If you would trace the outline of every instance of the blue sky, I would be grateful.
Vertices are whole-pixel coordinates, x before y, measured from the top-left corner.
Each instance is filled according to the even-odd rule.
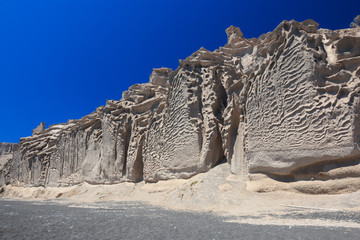
[[[290,1],[232,1],[228,0],[214,1],[187,1],[169,1],[71,0],[0,0],[0,104],[1,108],[0,127],[0,142],[18,142],[20,137],[30,136],[33,129],[41,122],[46,122],[46,126],[57,123],[65,122],[69,119],[77,119],[92,112],[100,105],[104,105],[107,99],[120,100],[123,91],[133,84],[147,82],[153,68],[166,67],[177,68],[179,59],[184,59],[201,47],[211,50],[215,50],[226,43],[225,29],[231,25],[240,27],[246,38],[257,37],[264,33],[271,31],[283,20],[294,20],[301,21],[311,18],[318,22],[322,28],[338,29],[347,28],[354,17],[360,13],[360,5],[358,1],[318,1],[314,0]]]

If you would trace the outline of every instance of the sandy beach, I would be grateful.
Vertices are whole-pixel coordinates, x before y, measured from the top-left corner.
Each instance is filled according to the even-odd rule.
[[[360,228],[358,218],[350,217],[354,214],[360,214],[360,191],[351,192],[352,188],[348,188],[348,192],[337,194],[306,194],[297,192],[296,186],[307,186],[313,188],[319,185],[328,184],[323,182],[300,182],[288,183],[287,191],[276,186],[284,184],[271,179],[259,176],[251,180],[244,181],[237,176],[231,175],[227,164],[221,164],[208,172],[200,174],[188,179],[176,179],[151,183],[140,182],[136,183],[122,183],[111,185],[93,185],[86,183],[68,187],[22,187],[6,186],[2,188],[1,196],[5,199],[23,199],[31,201],[38,200],[58,200],[69,203],[75,203],[79,206],[99,202],[141,202],[166,209],[213,213],[218,215],[230,217],[228,221],[260,225],[312,226]],[[330,213],[343,217],[337,218],[329,218],[305,217],[299,218],[299,214],[313,216],[324,213]],[[263,191],[268,188],[268,192]]]

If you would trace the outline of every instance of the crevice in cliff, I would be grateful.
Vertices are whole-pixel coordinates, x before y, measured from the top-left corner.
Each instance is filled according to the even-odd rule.
[[[127,167],[128,151],[130,143],[131,133],[131,117],[126,123],[125,127],[124,138],[125,140],[123,146],[123,162],[122,175],[123,177],[127,175]]]
[[[234,100],[233,101],[233,107],[231,117],[231,123],[230,127],[228,131],[229,133],[228,137],[230,142],[229,146],[229,155],[228,160],[230,164],[234,164],[232,163],[235,150],[235,146],[238,134],[238,129],[240,121],[240,113],[238,109],[238,107]]]
[[[27,159],[28,163],[28,169],[31,170],[32,169],[33,159],[31,158],[29,158]]]
[[[215,116],[222,125],[224,123],[223,114],[224,109],[227,107],[228,101],[228,96],[226,91],[219,76],[218,69],[213,69],[214,80],[215,82],[214,90],[216,94],[217,99],[218,100],[214,101],[212,108]]]
[[[114,157],[113,161],[116,162],[116,161],[118,157],[117,144],[118,146],[118,139],[120,132],[121,125],[119,124],[118,123],[114,137],[115,141],[114,142]],[[117,166],[115,163],[115,173],[118,171]]]
[[[132,150],[131,152],[131,156],[128,162],[126,179],[129,181],[135,182],[139,182],[143,180],[144,168],[143,158],[142,154],[143,154],[144,141],[145,135],[140,133],[140,135],[137,135],[136,143],[133,142]]]
[[[143,139],[141,139],[141,143],[138,147],[136,158],[135,160],[133,170],[134,168],[133,178],[134,182],[139,182],[143,180],[143,172],[144,166],[142,152],[143,154]]]
[[[218,122],[216,125],[215,131],[216,137],[215,137],[213,145],[214,145],[214,151],[218,154],[217,159],[212,163],[211,168],[212,168],[220,164],[221,163],[223,163],[226,159],[223,148],[222,147],[222,141],[221,134],[220,132]]]
[[[49,166],[49,162],[46,158],[45,156],[44,158],[40,158],[38,159],[41,165],[40,169],[40,173],[38,185],[41,186],[45,187],[47,178],[48,173],[47,175],[47,173]]]

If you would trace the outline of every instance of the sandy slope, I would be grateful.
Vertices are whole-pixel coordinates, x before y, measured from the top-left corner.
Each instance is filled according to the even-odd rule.
[[[199,211],[209,211],[234,216],[232,221],[255,224],[304,225],[354,227],[360,228],[360,222],[345,218],[341,220],[320,219],[314,218],[305,220],[296,218],[295,214],[311,214],[320,212],[324,213],[335,212],[346,216],[347,213],[360,213],[360,191],[354,192],[358,180],[348,179],[333,181],[302,181],[291,183],[280,183],[262,176],[254,176],[251,181],[244,181],[235,175],[231,175],[227,164],[222,164],[205,173],[199,174],[189,179],[177,179],[152,183],[123,183],[111,185],[92,185],[85,183],[76,186],[56,188],[50,187],[30,187],[32,188],[7,186],[2,189],[1,197],[28,199],[66,199],[72,202],[83,202],[85,207],[87,202],[106,201],[143,201],[155,205],[173,209]],[[318,188],[339,187],[345,193],[334,195],[314,195],[297,193],[298,189]],[[293,218],[288,216],[284,219],[282,216],[294,214]],[[349,183],[349,188],[341,187]]]

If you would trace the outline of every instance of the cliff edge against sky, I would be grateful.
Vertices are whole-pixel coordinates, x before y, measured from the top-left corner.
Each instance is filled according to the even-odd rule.
[[[221,162],[228,162],[231,172],[246,179],[253,174],[262,173],[280,181],[312,180],[317,179],[325,180],[360,176],[359,122],[360,60],[360,28],[338,30],[318,29],[318,24],[310,19],[303,22],[283,21],[274,31],[252,39],[245,39],[240,29],[232,26],[226,30],[228,41],[226,45],[212,52],[202,48],[181,62],[176,70],[162,68],[153,70],[149,83],[132,85],[119,101],[111,100],[92,113],[79,120],[70,120],[66,123],[53,125],[46,129],[41,126],[35,130],[33,136],[21,139],[19,145],[13,148],[11,157],[7,157],[0,171],[0,184],[43,186],[65,186],[84,182],[100,184],[107,184],[128,181],[136,182],[144,180],[148,182],[177,178],[187,178],[201,172],[205,172]]]

